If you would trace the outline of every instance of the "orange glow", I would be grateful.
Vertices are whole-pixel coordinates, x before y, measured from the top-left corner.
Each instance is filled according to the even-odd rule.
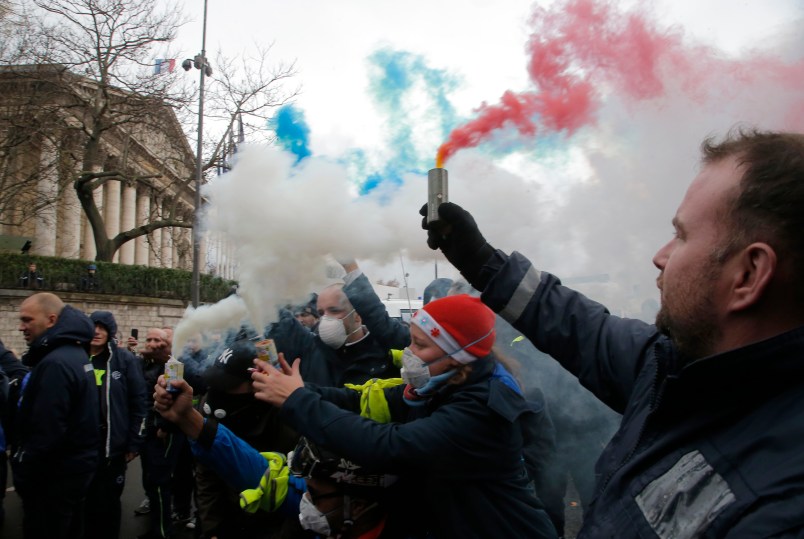
[[[444,162],[447,156],[448,152],[448,142],[440,146],[437,153],[435,164],[435,168],[443,168]]]

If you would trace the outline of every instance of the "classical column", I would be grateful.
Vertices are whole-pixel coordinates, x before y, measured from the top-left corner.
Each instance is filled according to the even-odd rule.
[[[180,252],[181,246],[181,233],[182,229],[179,227],[174,227],[171,234],[172,240],[171,258],[173,262],[172,266],[175,270],[181,268]]]
[[[152,234],[150,240],[149,265],[153,267],[164,267],[161,251],[163,229],[155,229]],[[162,201],[158,198],[155,197],[152,201],[152,220],[157,220],[161,219],[161,213]]]
[[[120,231],[121,190],[121,181],[111,180],[104,183],[104,188],[105,200],[103,213],[104,217],[106,233],[110,239],[116,236]],[[112,262],[119,262],[119,251],[113,255]]]
[[[215,266],[219,275],[222,277],[226,277],[226,267],[229,262],[229,253],[226,252],[226,244],[223,239],[223,235],[219,234],[215,239]]]
[[[225,279],[228,271],[228,261],[229,255],[226,242],[223,235],[220,235],[218,241],[219,260],[218,269],[218,275]]]
[[[57,208],[58,181],[56,149],[49,139],[43,137],[40,155],[40,172],[37,186],[35,203],[41,208],[34,217],[34,239],[31,252],[38,255],[55,256],[56,252]]]
[[[227,264],[227,279],[235,279],[235,271],[237,262],[236,257],[236,251],[234,246],[231,241],[230,242],[227,237],[228,252],[229,254]]]
[[[76,259],[80,257],[81,251],[81,221],[83,214],[83,210],[78,199],[77,194],[71,182],[67,182],[60,201],[59,214],[59,225],[58,230],[59,240],[58,254],[62,257],[72,259]]]
[[[141,226],[147,224],[149,220],[151,200],[148,191],[148,189],[141,185],[137,199],[137,207],[136,211],[137,217],[136,225]],[[135,263],[146,266],[149,265],[149,255],[148,236],[144,235],[134,240],[135,246]]]
[[[173,231],[173,227],[167,227],[162,229],[161,240],[161,252],[163,267],[168,268],[173,268],[173,239],[172,235]]]
[[[136,205],[137,201],[135,184],[132,182],[124,182],[123,186],[120,225],[123,231],[128,231],[136,227]],[[130,265],[135,263],[135,240],[130,240],[121,246],[119,252],[119,259],[120,263]]]

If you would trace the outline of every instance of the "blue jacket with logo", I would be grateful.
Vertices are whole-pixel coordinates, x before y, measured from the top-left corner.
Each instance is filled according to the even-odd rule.
[[[689,538],[801,537],[804,532],[804,337],[804,327],[736,350],[682,364],[672,343],[652,325],[611,315],[603,306],[561,285],[556,277],[536,269],[518,252],[508,256],[498,250],[487,262],[484,269],[491,277],[481,299],[515,326],[539,348],[555,358],[606,404],[623,415],[621,426],[598,461],[596,494],[578,538]]]
[[[18,444],[12,460],[15,482],[42,481],[53,475],[90,474],[95,471],[98,455],[99,434],[98,413],[98,393],[92,366],[87,353],[89,343],[94,335],[94,325],[86,315],[66,304],[55,324],[32,342],[22,361],[32,369],[23,387],[16,419]]]
[[[146,386],[140,359],[127,350],[117,347],[114,340],[107,343],[108,354],[102,355],[106,358],[103,380],[100,390],[102,400],[101,417],[104,453],[107,458],[120,456],[128,452],[138,453],[144,442],[144,423],[147,412],[148,400]],[[97,364],[97,357],[92,361]]]

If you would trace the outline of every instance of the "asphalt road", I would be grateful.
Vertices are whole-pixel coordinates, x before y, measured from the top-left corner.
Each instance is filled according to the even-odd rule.
[[[135,516],[134,509],[138,507],[145,497],[141,481],[141,469],[139,459],[135,459],[129,466],[126,478],[126,483],[122,498],[122,519],[120,539],[134,539],[148,531],[148,516]],[[20,499],[9,485],[5,497],[6,521],[0,532],[0,536],[4,539],[22,539],[22,513]],[[195,537],[193,530],[181,528],[179,539],[190,539]],[[9,472],[9,484],[12,476]]]
[[[139,459],[135,459],[129,466],[126,480],[126,484],[122,498],[122,521],[120,539],[136,539],[138,535],[146,533],[148,529],[148,516],[135,516],[134,509],[138,507],[145,497],[141,482],[141,469]],[[5,524],[0,531],[0,536],[4,539],[23,539],[21,524],[22,513],[20,501],[12,486],[7,491],[5,499],[6,519]],[[565,539],[574,539],[580,526],[582,516],[577,494],[570,483],[567,495]],[[195,531],[181,527],[178,539],[190,539],[195,537]],[[9,472],[9,483],[12,477]]]

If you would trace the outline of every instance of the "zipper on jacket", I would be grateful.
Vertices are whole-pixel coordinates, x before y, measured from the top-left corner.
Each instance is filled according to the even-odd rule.
[[[612,477],[630,462],[640,445],[648,423],[652,415],[657,408],[661,401],[662,393],[658,388],[659,378],[659,364],[657,363],[649,396],[650,408],[639,430],[635,443],[629,452],[621,461],[606,477],[602,483],[598,495],[599,498],[606,490]]]

